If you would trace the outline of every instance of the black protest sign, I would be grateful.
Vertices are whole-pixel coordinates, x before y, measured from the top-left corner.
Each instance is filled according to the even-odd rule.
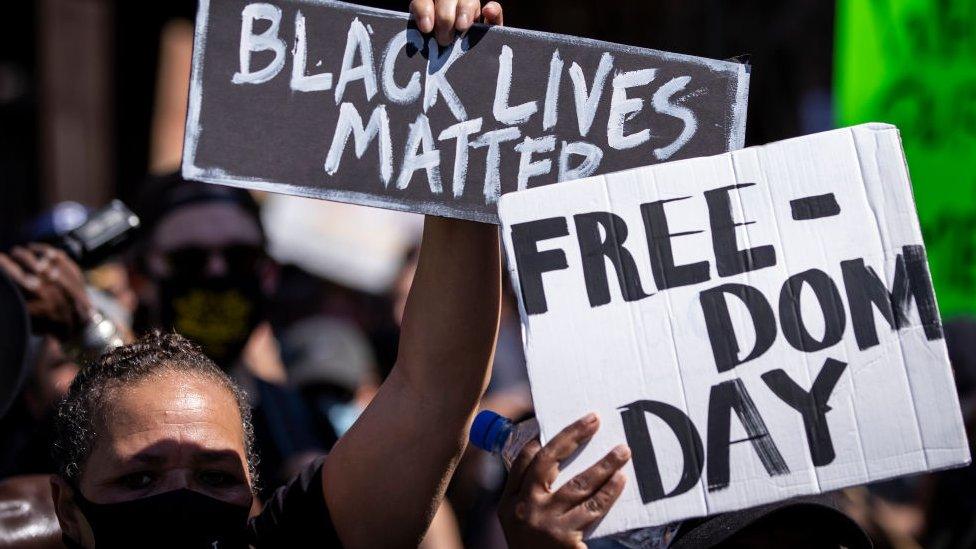
[[[201,0],[197,21],[183,169],[188,179],[437,215],[497,223],[496,202],[502,193],[664,161],[715,154],[739,148],[743,145],[748,82],[746,65],[518,29],[477,25],[448,47],[439,47],[431,36],[422,35],[405,14],[328,1],[286,0],[251,2],[240,0]]]
[[[505,246],[520,301],[527,365],[543,440],[589,411],[602,416],[601,429],[559,478],[570,479],[617,444],[626,443],[633,452],[624,493],[593,535],[665,523],[967,462],[969,453],[899,135],[892,125],[868,124],[713,156],[649,166],[579,181],[503,195],[498,206]]]

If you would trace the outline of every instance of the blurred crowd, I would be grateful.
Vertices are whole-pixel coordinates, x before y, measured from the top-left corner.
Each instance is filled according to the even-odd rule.
[[[81,368],[100,353],[154,329],[174,330],[195,342],[248,393],[260,457],[261,494],[266,496],[313,460],[325,454],[359,416],[395,364],[399,327],[417,261],[421,220],[413,216],[269,195],[185,181],[176,173],[182,134],[169,135],[160,128],[181,128],[184,84],[163,85],[182,74],[189,60],[167,63],[167,55],[188,51],[187,20],[165,28],[153,39],[161,44],[152,152],[151,175],[129,178],[120,193],[136,218],[117,240],[101,246],[101,257],[80,253],[69,244],[82,227],[97,233],[101,205],[64,201],[39,206],[29,215],[4,219],[0,277],[17,289],[31,321],[23,373],[12,376],[10,407],[0,416],[0,548],[31,538],[39,548],[61,546],[47,478],[54,470],[50,452],[54,409]],[[976,470],[972,466],[844,490],[840,496],[844,510],[869,533],[877,548],[976,547]],[[438,548],[506,546],[496,512],[507,472],[488,453],[467,449],[422,546]],[[750,141],[767,140],[822,129],[830,124],[821,100],[828,87],[820,65],[813,63],[784,78],[760,80],[752,99]],[[481,406],[516,420],[533,416],[533,409],[523,355],[517,306],[510,287],[506,286],[492,376]],[[976,440],[976,322],[959,318],[946,324],[946,335],[971,442]],[[731,32],[712,11],[700,16],[714,26],[710,39],[690,44],[691,36],[659,22],[647,23],[662,30],[659,47],[723,57],[744,53],[720,38]],[[587,29],[574,28],[591,9],[584,3],[570,3],[548,25],[539,19],[552,11],[514,8],[508,17],[522,26],[580,34],[604,32],[605,17],[596,18]],[[778,50],[774,44],[794,44],[779,34],[803,26],[804,16],[816,21],[832,16],[809,2],[795,2],[793,16],[765,35],[774,46],[757,49],[774,64],[789,62],[792,49]],[[772,95],[778,86],[797,88],[786,128],[770,123],[783,103],[758,100]],[[666,1],[662,8],[681,21],[695,14]],[[637,44],[632,30],[601,38]],[[365,237],[347,227],[365,225],[378,228]],[[187,16],[192,5],[172,10]]]
[[[0,423],[0,509],[4,498],[33,500],[35,514],[51,513],[47,476],[54,470],[50,452],[54,408],[83,364],[95,354],[154,328],[174,329],[196,342],[247,391],[252,408],[260,463],[261,493],[266,496],[317,457],[326,453],[364,409],[396,359],[398,327],[417,261],[416,242],[399,254],[386,294],[366,292],[316,275],[295,264],[284,265],[271,258],[259,203],[248,191],[189,182],[175,174],[150,178],[134,211],[142,223],[127,243],[107,258],[83,270],[63,248],[65,237],[88,221],[92,212],[76,204],[60,204],[33,221],[26,241],[0,255],[0,271],[19,288],[33,322],[22,388]],[[973,467],[900,479],[843,491],[843,506],[872,536],[877,547],[969,547],[976,543],[976,473]],[[448,490],[448,502],[436,516],[426,542],[429,547],[505,547],[496,511],[506,472],[495,458],[472,447],[465,454]],[[514,420],[532,416],[532,408],[514,297],[507,285],[491,382],[482,405]],[[972,441],[976,435],[976,321],[960,320],[947,323],[946,334]],[[11,522],[0,513],[0,545],[22,534],[17,527],[36,532],[38,516]],[[106,337],[85,337],[93,318],[106,318],[114,327]],[[57,539],[57,521],[45,520],[51,539]]]
[[[33,479],[40,491],[54,467],[50,453],[53,409],[90,356],[153,329],[174,330],[195,342],[248,392],[260,461],[261,494],[267,496],[315,458],[324,455],[357,418],[393,366],[404,305],[416,267],[417,241],[410,242],[393,261],[395,266],[386,294],[370,293],[317,276],[297,265],[281,265],[268,254],[266,233],[258,201],[246,191],[185,181],[177,173],[147,179],[144,194],[133,208],[141,223],[126,245],[85,271],[60,246],[68,234],[87,223],[92,212],[76,204],[60,204],[34,221],[28,240],[0,255],[0,269],[21,290],[32,321],[27,376],[20,393],[0,423],[0,489]],[[505,476],[501,465],[475,449],[465,456],[450,489],[450,501],[435,519],[428,539],[431,547],[497,546],[502,540],[493,509]],[[528,416],[532,411],[517,314],[511,292],[507,290],[493,374],[483,405],[514,419]],[[113,337],[85,340],[85,331],[96,314],[114,325]]]

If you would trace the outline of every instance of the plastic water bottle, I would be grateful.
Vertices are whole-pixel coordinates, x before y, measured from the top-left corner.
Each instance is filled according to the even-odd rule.
[[[484,410],[477,415],[472,426],[469,437],[470,442],[477,447],[499,457],[508,471],[524,446],[530,441],[538,437],[540,433],[538,424],[535,418],[516,423],[490,410]]]
[[[526,443],[540,436],[539,425],[535,418],[516,423],[490,410],[483,410],[477,415],[472,426],[469,437],[470,442],[477,447],[499,457],[507,470],[511,469],[512,464]],[[681,523],[677,522],[665,526],[636,529],[601,538],[589,539],[586,544],[592,549],[663,549],[669,546]]]

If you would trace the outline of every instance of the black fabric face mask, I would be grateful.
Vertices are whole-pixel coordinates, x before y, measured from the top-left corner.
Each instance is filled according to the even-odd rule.
[[[258,278],[249,272],[216,278],[174,277],[159,281],[161,303],[160,320],[165,328],[172,329],[200,345],[208,356],[223,369],[229,369],[237,361],[253,330],[263,318],[265,301]]]
[[[97,549],[114,548],[156,547],[222,549],[243,549],[248,547],[248,533],[247,522],[250,508],[225,502],[188,489],[175,490],[144,498],[119,503],[101,504],[90,502],[76,488],[74,498],[76,504],[87,520],[92,530]],[[64,542],[70,548],[80,548],[79,544],[65,535]]]

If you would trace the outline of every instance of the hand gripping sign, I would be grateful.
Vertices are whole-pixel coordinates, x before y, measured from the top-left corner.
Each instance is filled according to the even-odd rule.
[[[893,126],[872,123],[710,157],[676,161],[502,196],[499,210],[508,262],[519,295],[532,393],[544,441],[582,414],[595,409],[603,418],[603,427],[576,459],[566,464],[560,479],[569,479],[617,444],[627,442],[633,454],[626,491],[593,535],[598,535],[731,510],[911,473],[966,464],[970,458],[898,132]]]
[[[746,65],[517,29],[477,25],[448,47],[439,47],[433,37],[422,35],[405,14],[322,0],[201,0],[197,20],[182,174],[189,179],[436,215],[497,222],[496,205],[501,193],[664,161],[721,153],[743,146],[748,76]]]

